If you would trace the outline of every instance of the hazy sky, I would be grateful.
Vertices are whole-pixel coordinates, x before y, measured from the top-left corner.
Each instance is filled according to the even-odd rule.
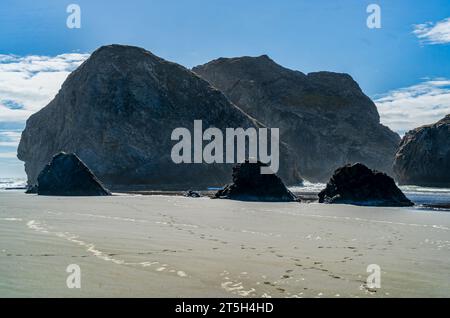
[[[218,57],[267,54],[281,65],[304,72],[324,70],[349,73],[378,105],[382,122],[401,134],[417,126],[437,120],[450,112],[450,0],[389,0],[385,1],[345,0],[340,1],[262,0],[178,0],[168,1],[130,0],[126,1],[82,0],[63,1],[45,0],[1,0],[0,5],[0,177],[24,175],[22,163],[15,158],[20,133],[28,116],[46,105],[54,96],[67,75],[98,47],[105,44],[117,43],[141,46],[166,59],[191,67]],[[81,29],[70,29],[66,27],[67,7],[72,2],[81,7]],[[366,24],[368,14],[365,9],[373,2],[381,7],[381,29],[369,29]]]

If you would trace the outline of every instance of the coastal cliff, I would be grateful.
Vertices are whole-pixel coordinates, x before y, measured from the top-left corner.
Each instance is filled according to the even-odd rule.
[[[362,91],[357,83],[347,74],[320,72],[306,74],[285,68],[277,64],[267,56],[257,57],[221,58],[192,69],[222,92],[234,103],[248,114],[269,127],[280,128],[281,137],[296,153],[302,176],[312,182],[326,182],[337,168],[348,163],[360,162],[374,169],[391,174],[394,155],[400,140],[399,136],[380,123],[380,118],[375,105]]]
[[[406,133],[395,156],[394,167],[395,176],[400,184],[404,184],[426,186],[450,187],[450,114],[436,123],[417,128]]]
[[[232,164],[175,164],[171,158],[171,149],[174,143],[171,139],[171,133],[175,128],[184,127],[191,131],[195,120],[203,120],[204,128],[215,127],[220,129],[240,127],[264,127],[229,101],[221,92],[189,70],[180,65],[166,61],[141,48],[121,45],[110,45],[98,49],[77,69],[69,75],[56,97],[44,108],[30,117],[23,132],[18,150],[18,158],[24,162],[29,185],[35,184],[39,173],[55,154],[62,151],[76,154],[109,189],[171,189],[204,188],[210,186],[220,186],[231,181]],[[287,184],[297,184],[301,179],[287,147],[280,145],[280,175]]]

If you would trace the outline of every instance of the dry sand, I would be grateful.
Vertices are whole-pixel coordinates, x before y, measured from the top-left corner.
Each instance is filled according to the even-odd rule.
[[[255,203],[167,196],[121,196],[90,198],[40,197],[12,191],[0,193],[0,297],[117,297],[365,297],[450,296],[450,212],[428,212],[405,208],[369,208],[340,205],[285,203]],[[368,264],[378,264],[381,268],[381,288],[371,291],[366,288],[367,268]],[[66,269],[69,264],[78,264],[81,269],[81,289],[69,289],[66,285]]]

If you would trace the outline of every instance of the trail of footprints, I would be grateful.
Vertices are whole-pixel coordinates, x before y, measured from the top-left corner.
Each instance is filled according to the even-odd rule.
[[[260,249],[245,244],[233,245],[229,242],[218,238],[210,234],[206,234],[198,231],[200,227],[194,229],[176,226],[177,222],[175,218],[169,215],[161,214],[161,216],[167,219],[167,225],[175,229],[196,237],[198,239],[213,242],[212,250],[220,250],[222,246],[230,248],[238,248],[243,251],[247,250],[251,251],[253,255],[260,256],[269,254],[282,261],[291,263],[291,268],[287,269],[276,279],[268,280],[266,275],[262,275],[260,281],[256,281],[256,286],[247,286],[245,281],[255,281],[249,279],[248,273],[243,272],[232,278],[230,273],[226,270],[219,274],[222,279],[221,287],[228,292],[234,295],[242,297],[252,296],[267,297],[301,297],[322,296],[305,286],[304,271],[316,271],[328,276],[332,279],[345,279],[339,274],[330,272],[321,261],[314,261],[309,256],[304,257],[303,261],[299,258],[286,255],[279,251],[273,246],[268,246],[264,248]],[[350,252],[352,256],[345,256],[339,262],[353,261],[354,257],[362,256],[356,247],[350,245],[343,248]],[[217,230],[226,231],[235,231],[235,230],[223,227],[217,228]],[[331,246],[322,246],[320,245],[316,248],[336,248]],[[323,238],[317,237],[306,237],[319,241]],[[293,248],[294,252],[300,248],[295,245]],[[257,234],[252,232],[246,230],[246,233],[253,234]],[[331,236],[331,233],[326,233],[325,237]]]

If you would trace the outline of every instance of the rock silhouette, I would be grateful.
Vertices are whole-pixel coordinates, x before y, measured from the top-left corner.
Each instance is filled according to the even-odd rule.
[[[28,185],[25,192],[27,194],[37,194],[38,192],[38,186],[36,185]]]
[[[101,183],[83,162],[74,154],[58,153],[60,154],[55,155],[51,161],[42,171],[38,177],[38,182],[37,191],[38,195],[61,196],[104,196],[111,195],[109,191],[103,187]]]
[[[186,191],[183,195],[186,197],[195,198],[200,198],[201,196],[198,192],[191,190]]]
[[[275,174],[261,174],[261,167],[268,166],[260,162],[254,163],[247,161],[245,163],[237,164],[233,169],[233,183],[226,186],[215,194],[215,198],[248,201],[259,201],[284,202],[299,201],[286,187],[280,178]]]
[[[396,185],[393,179],[384,173],[372,170],[360,163],[351,165],[347,165],[337,169],[327,184],[325,189],[319,193],[319,202],[322,203],[348,204],[368,206],[391,206],[395,207],[402,206],[412,206],[413,204]]]

